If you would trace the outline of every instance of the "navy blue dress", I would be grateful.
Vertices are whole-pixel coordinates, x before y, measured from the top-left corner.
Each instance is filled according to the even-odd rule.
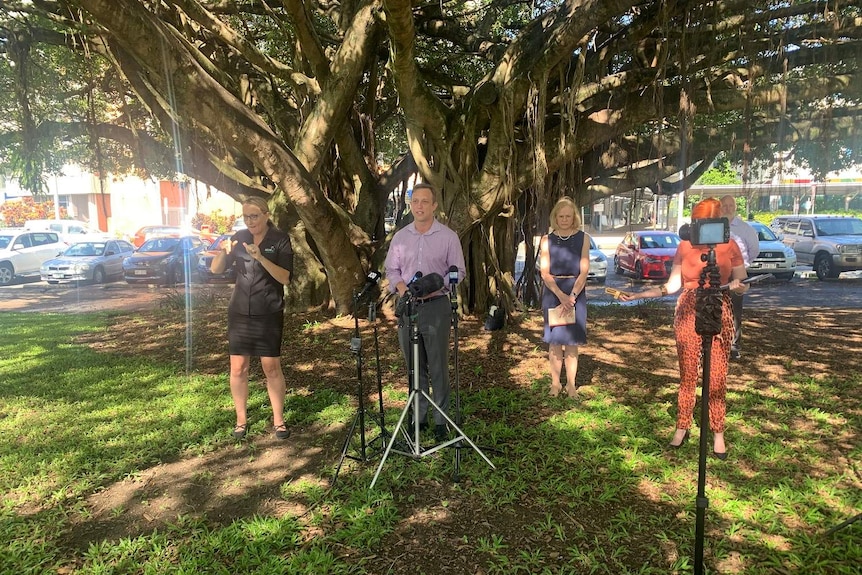
[[[550,273],[554,276],[571,276],[569,277],[556,277],[557,286],[565,293],[571,293],[580,270],[581,255],[586,237],[584,232],[580,231],[565,239],[554,233],[548,234],[548,247],[550,262]],[[549,344],[556,345],[581,345],[586,343],[586,324],[587,316],[586,293],[585,289],[578,294],[575,305],[575,324],[552,327],[548,326],[548,310],[558,306],[560,302],[555,294],[545,286],[542,296],[542,306],[544,322],[544,341]]]

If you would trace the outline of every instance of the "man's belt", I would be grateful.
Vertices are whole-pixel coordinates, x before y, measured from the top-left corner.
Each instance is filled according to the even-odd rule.
[[[444,298],[447,296],[444,294],[438,294],[440,295],[435,295],[424,298],[417,298],[418,302],[423,304],[425,303],[429,303],[442,298]]]

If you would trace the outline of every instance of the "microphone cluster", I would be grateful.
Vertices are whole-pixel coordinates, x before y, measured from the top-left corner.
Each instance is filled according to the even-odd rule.
[[[412,281],[408,284],[408,288],[412,296],[420,298],[430,295],[442,289],[444,284],[442,276],[437,273],[433,273],[423,276],[421,272],[417,272]]]

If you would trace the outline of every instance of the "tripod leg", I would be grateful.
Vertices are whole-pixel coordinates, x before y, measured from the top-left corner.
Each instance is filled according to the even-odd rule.
[[[337,480],[338,476],[348,452],[350,440],[356,427],[359,417],[358,413],[354,418],[343,444],[340,459],[331,481],[330,485],[334,486]]]
[[[408,413],[412,407],[412,405],[416,391],[412,391],[392,433],[393,440],[389,441],[370,485],[368,489],[373,489],[385,463],[394,445],[394,439],[403,425]],[[417,441],[416,445],[418,450],[418,427],[417,430]]]
[[[426,398],[431,406],[438,411],[457,433],[457,437],[437,446],[434,450],[457,443],[462,439],[468,443],[488,464],[491,468],[496,469],[494,465],[490,460],[483,452],[443,410],[429,397],[426,394]],[[419,391],[424,395],[424,392]]]

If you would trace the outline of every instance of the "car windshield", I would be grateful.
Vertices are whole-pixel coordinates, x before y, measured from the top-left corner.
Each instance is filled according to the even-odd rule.
[[[87,243],[79,243],[71,245],[63,254],[64,256],[79,257],[100,256],[104,254],[106,247],[106,243],[85,242]]]
[[[778,241],[777,237],[772,231],[772,230],[764,225],[756,224],[752,226],[757,232],[759,241]]]
[[[590,238],[590,249],[593,250],[597,250],[598,248],[593,238]]]
[[[143,253],[150,252],[169,252],[174,250],[180,242],[180,238],[159,238],[146,241],[138,251]]]
[[[862,220],[854,218],[843,218],[841,219],[834,219],[830,220],[826,219],[817,221],[816,225],[819,236],[848,235],[862,235]]]
[[[679,244],[679,239],[677,236],[668,234],[658,234],[656,235],[645,235],[640,237],[640,247],[648,249],[665,248],[676,248]]]

